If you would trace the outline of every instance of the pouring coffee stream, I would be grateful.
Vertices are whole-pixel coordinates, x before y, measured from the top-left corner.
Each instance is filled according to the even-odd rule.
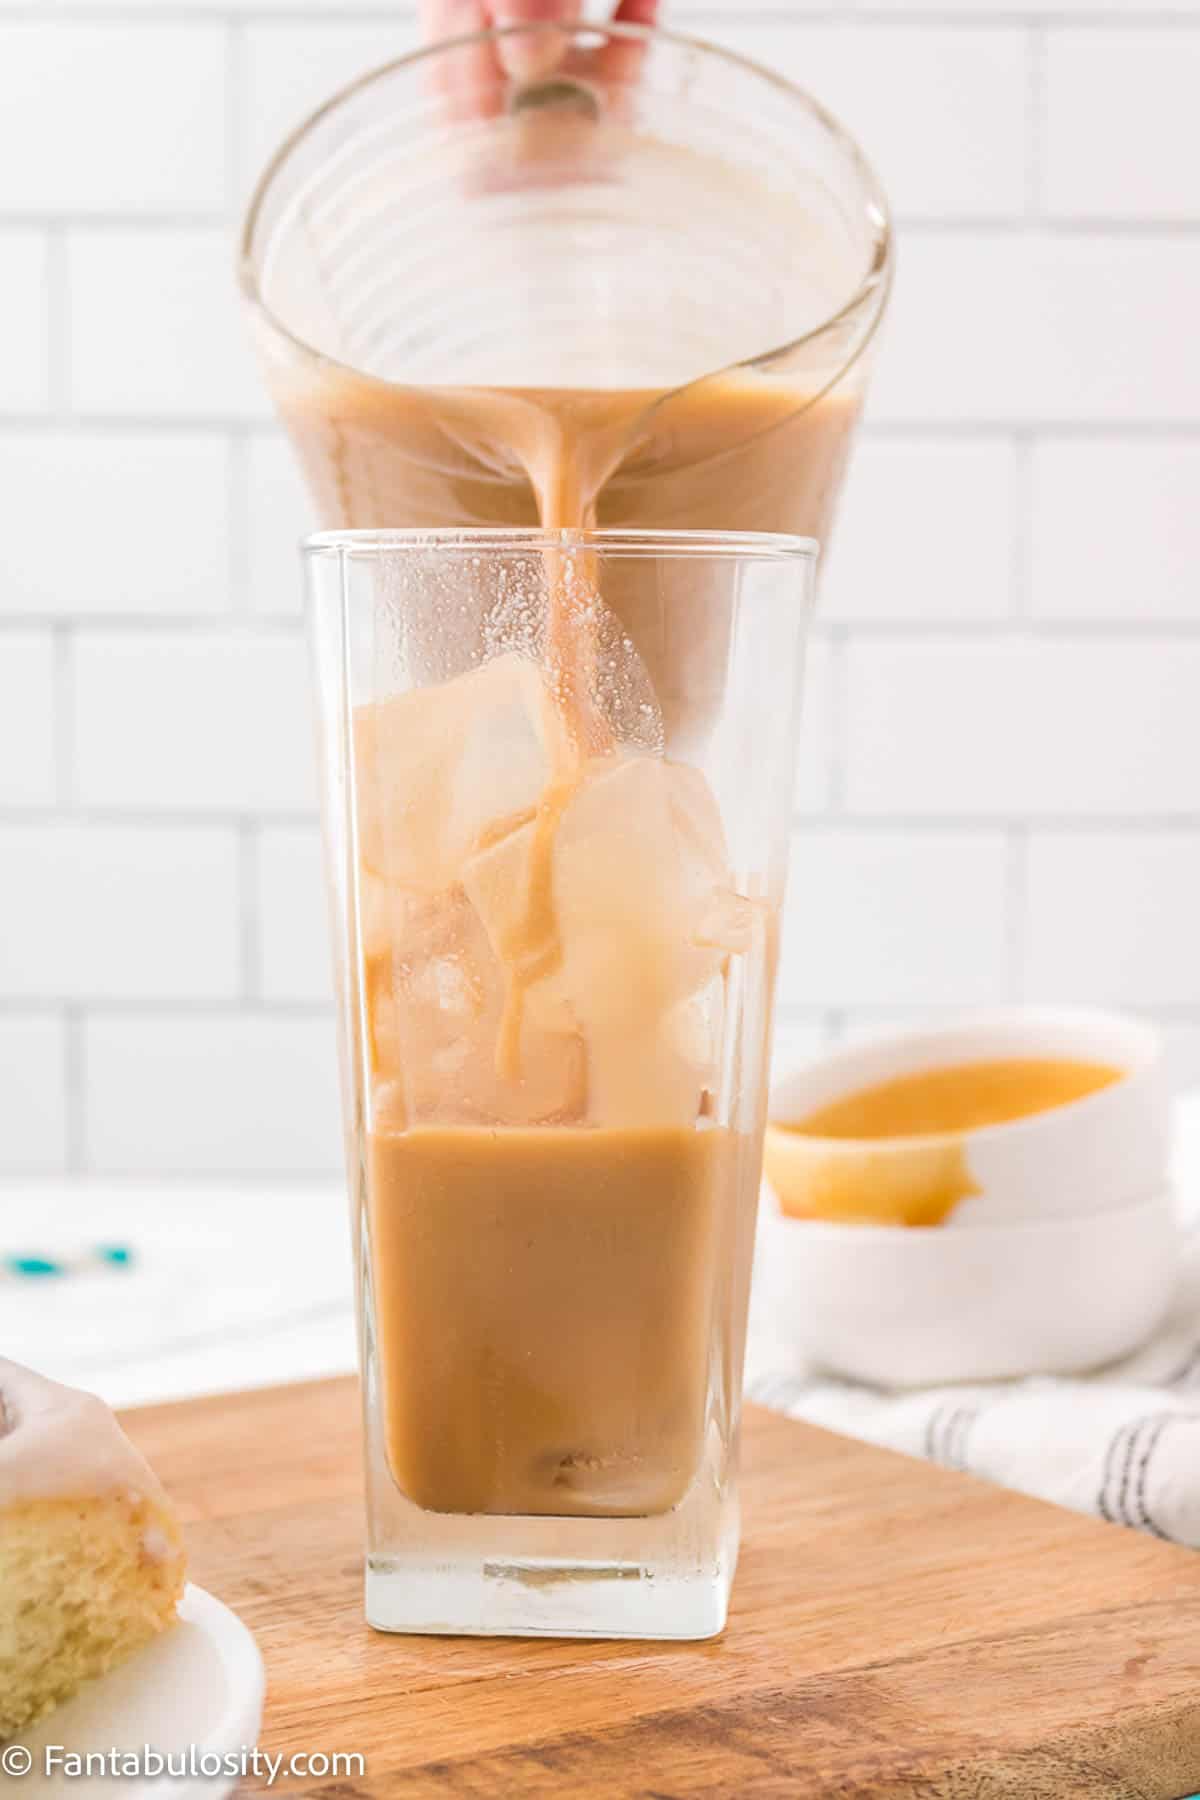
[[[859,407],[858,387],[832,389],[813,399],[790,378],[750,369],[723,371],[667,392],[614,390],[402,389],[358,374],[327,369],[281,397],[285,416],[327,524],[357,526],[417,519],[424,525],[535,524],[555,533],[604,525],[776,530],[823,537]],[[543,663],[551,712],[552,776],[539,806],[528,884],[529,912],[505,953],[512,997],[498,1051],[501,1066],[515,1072],[523,990],[555,965],[558,953],[550,870],[556,821],[570,803],[586,762],[612,744],[594,689],[595,639],[590,620],[600,604],[616,617],[641,661],[669,727],[682,656],[694,688],[706,655],[715,665],[726,648],[712,623],[687,646],[657,641],[655,595],[642,570],[612,571],[601,600],[587,577],[586,556],[546,552],[549,606]]]
[[[537,26],[529,36],[543,51],[558,40],[549,78],[513,88],[477,38],[408,59],[354,85],[294,137],[264,179],[247,228],[247,278],[270,384],[325,526],[689,529],[791,533],[824,542],[862,399],[865,355],[887,295],[891,253],[882,199],[858,151],[819,108],[761,71],[660,31]],[[578,559],[571,596],[552,550],[548,640],[543,650],[557,745],[544,819],[570,803],[571,761],[602,750],[609,734],[592,690],[596,658]],[[669,726],[680,671],[693,687],[724,643],[660,644],[654,596],[634,573],[610,579],[601,603],[627,633]],[[552,931],[526,947],[532,966],[552,956]],[[466,117],[446,117],[449,93],[472,101]],[[554,834],[548,825],[534,855],[540,865]]]

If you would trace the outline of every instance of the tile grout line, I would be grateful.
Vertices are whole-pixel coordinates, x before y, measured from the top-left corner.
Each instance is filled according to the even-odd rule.
[[[1027,215],[1031,223],[1044,222],[1048,131],[1048,107],[1047,74],[1048,47],[1045,24],[1033,23],[1027,27],[1027,84],[1025,129],[1026,177],[1025,198]]]
[[[244,820],[238,824],[239,921],[239,1006],[262,1005],[262,926],[258,874],[258,851],[261,841],[259,824],[250,820]]]
[[[226,20],[225,69],[226,81],[224,135],[226,162],[226,225],[232,220],[236,225],[243,188],[244,147],[242,124],[247,108],[245,21],[236,17]]]
[[[50,408],[44,418],[48,425],[59,426],[69,417],[72,375],[71,362],[71,308],[70,275],[66,226],[49,220],[46,225],[47,394]]]
[[[1009,548],[1010,560],[1010,605],[1012,622],[1030,635],[1045,638],[1054,630],[1054,619],[1036,618],[1034,600],[1034,474],[1035,438],[1031,432],[1014,433],[1013,504],[1013,532]]]
[[[58,815],[73,813],[76,788],[74,695],[74,622],[60,619],[52,625],[54,718],[53,729],[56,804],[53,810]]]
[[[227,605],[233,613],[245,616],[253,612],[253,598],[250,592],[250,554],[251,534],[249,482],[249,422],[242,420],[231,427],[227,445],[227,492],[229,548]],[[245,29],[243,21],[233,20],[227,25],[225,47],[226,92],[225,97],[226,211],[229,220],[237,220],[244,159],[243,120],[246,115],[248,94]]]
[[[72,1003],[66,1006],[63,1014],[64,1034],[66,1117],[66,1165],[68,1173],[79,1174],[87,1169],[86,1080],[86,1050],[84,1012],[82,1005]]]
[[[850,1009],[844,1006],[823,1008],[821,1015],[821,1028],[823,1035],[823,1047],[827,1049],[833,1046],[840,1045],[846,1036],[850,1014]]]
[[[845,816],[847,808],[849,744],[849,631],[844,625],[833,626],[828,640],[830,663],[829,667],[830,755],[829,779],[825,815],[835,817]]]
[[[1023,1002],[1026,992],[1026,927],[1028,916],[1028,879],[1029,837],[1028,828],[1022,823],[1008,829],[1005,856],[1005,884],[1004,955],[1006,999],[1013,1004]]]
[[[255,618],[250,590],[250,550],[249,445],[245,430],[235,429],[228,434],[226,449],[226,497],[228,532],[226,577],[228,585],[226,600],[228,614],[247,620]]]

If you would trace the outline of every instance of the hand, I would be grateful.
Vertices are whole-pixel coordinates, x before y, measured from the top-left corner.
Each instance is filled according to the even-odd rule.
[[[494,26],[540,23],[573,23],[580,18],[583,0],[421,0],[421,23],[426,42],[482,31]],[[558,48],[550,34],[529,33],[498,40],[497,53],[487,52],[486,61],[473,72],[476,79],[499,75],[524,82],[547,75],[553,67]],[[656,24],[661,0],[619,0],[614,13],[614,22],[650,26]],[[603,79],[623,79],[628,71],[620,65],[628,60],[629,45],[614,45],[603,55],[617,67],[602,66],[596,73]]]

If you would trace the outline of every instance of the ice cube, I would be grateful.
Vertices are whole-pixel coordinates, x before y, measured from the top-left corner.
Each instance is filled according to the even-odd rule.
[[[526,1018],[543,1029],[562,1030],[570,1022],[581,1032],[588,1052],[589,1116],[593,1121],[616,1124],[694,1119],[713,1058],[709,1040],[698,1065],[681,1045],[690,1034],[664,1030],[670,1013],[717,978],[730,948],[702,940],[700,928],[730,880],[719,812],[704,777],[695,769],[653,757],[615,755],[592,761],[558,822],[552,846],[552,900],[558,959],[525,993]],[[463,871],[464,887],[499,957],[519,938],[529,895],[535,829],[527,825],[469,860]]]
[[[368,960],[390,952],[395,935],[394,914],[397,907],[403,903],[403,895],[365,867],[360,867],[358,881],[358,928],[364,957]]]
[[[353,719],[354,765],[360,860],[365,870],[409,892],[433,894],[454,884],[464,859],[479,845],[529,818],[550,775],[548,736],[556,726],[541,674],[533,663],[509,653],[449,681],[357,707]]]
[[[684,1060],[688,1067],[703,1075],[706,1087],[715,1087],[721,1058],[727,996],[724,979],[719,974],[700,989],[686,996],[669,1009],[663,1020],[663,1041]]]
[[[703,777],[694,769],[651,757],[619,755],[592,761],[557,823],[551,850],[553,916],[561,942],[561,966],[531,990],[531,1001],[540,1011],[566,1003],[576,1009],[585,994],[590,1016],[623,1010],[632,980],[661,993],[664,1004],[696,989],[711,976],[721,946],[699,942],[700,927],[728,876],[719,815]],[[535,829],[527,825],[468,860],[463,869],[463,884],[499,956],[517,937],[528,904]]]
[[[760,947],[771,928],[772,909],[766,900],[748,898],[727,887],[716,887],[696,918],[695,939],[700,945],[724,950],[733,954],[743,954]]]
[[[528,1023],[521,1040],[517,1077],[505,1080],[496,1070],[496,1050],[504,1010],[506,979],[476,913],[459,887],[430,898],[387,890],[389,942],[368,960],[365,973],[372,1076],[378,1088],[387,1090],[389,1117],[403,1116],[408,1122],[515,1125],[575,1121],[582,1117],[585,1063],[577,1034],[546,1031]]]

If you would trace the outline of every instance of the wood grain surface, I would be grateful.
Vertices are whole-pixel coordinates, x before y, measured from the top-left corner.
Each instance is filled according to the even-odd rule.
[[[744,1541],[730,1622],[721,1640],[691,1646],[386,1636],[362,1622],[358,1403],[354,1382],[343,1380],[135,1410],[124,1421],[173,1494],[184,1518],[194,1578],[237,1609],[257,1635],[266,1661],[269,1695],[261,1743],[270,1751],[360,1751],[367,1773],[353,1779],[281,1778],[272,1792],[404,1800],[542,1800],[542,1796],[813,1800],[1174,1800],[1200,1787],[1200,1556],[933,1467],[750,1408],[743,1443]]]

